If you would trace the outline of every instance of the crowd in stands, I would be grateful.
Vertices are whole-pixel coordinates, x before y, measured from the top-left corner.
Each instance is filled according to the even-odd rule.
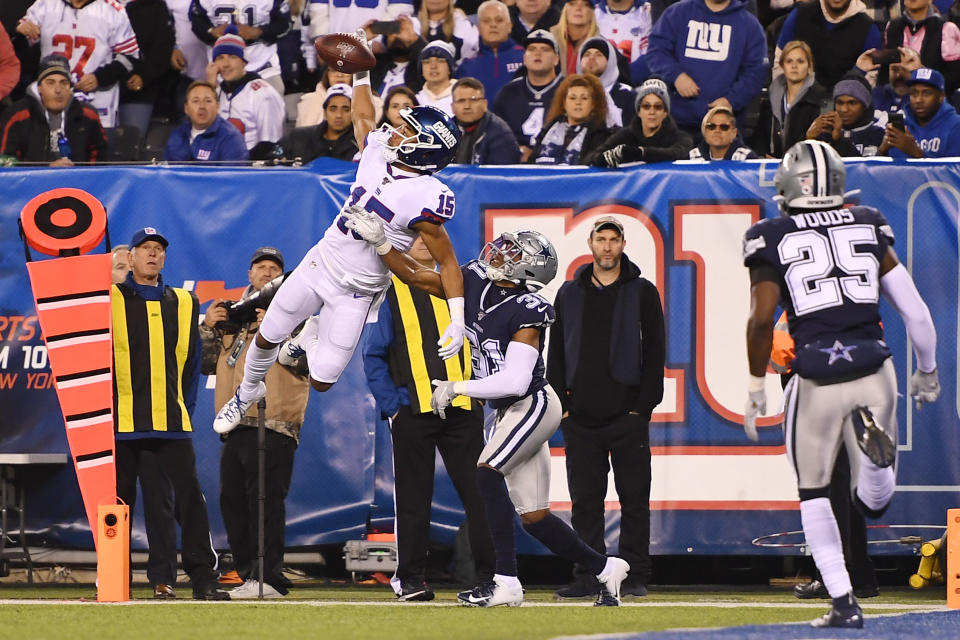
[[[0,154],[20,163],[66,164],[139,161],[307,163],[319,157],[357,159],[351,123],[352,78],[319,61],[312,41],[328,32],[364,30],[378,62],[371,74],[377,119],[395,124],[399,108],[431,104],[456,118],[465,139],[455,162],[478,164],[560,164],[608,167],[688,158],[710,160],[779,157],[799,139],[822,139],[846,156],[946,157],[960,154],[960,0],[414,0],[337,3],[314,0],[251,0],[229,13],[215,0],[4,0],[0,20]]]

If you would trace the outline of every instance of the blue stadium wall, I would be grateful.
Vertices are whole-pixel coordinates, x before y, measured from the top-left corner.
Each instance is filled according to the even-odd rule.
[[[476,256],[484,242],[502,231],[525,227],[544,231],[557,245],[564,277],[589,259],[586,241],[592,218],[616,213],[626,222],[626,253],[661,290],[667,323],[666,395],[651,424],[654,475],[651,551],[656,554],[799,553],[798,547],[754,546],[754,538],[800,529],[795,480],[786,461],[777,414],[781,394],[777,376],[768,375],[769,414],[757,445],[747,440],[741,430],[747,368],[744,335],[750,288],[740,254],[742,234],[756,219],[779,215],[772,201],[775,162],[643,166],[614,173],[575,168],[450,167],[441,174],[456,193],[456,217],[446,226],[461,262]],[[67,452],[64,429],[38,328],[16,224],[21,207],[36,194],[57,187],[85,188],[107,207],[113,243],[126,242],[135,228],[156,225],[171,241],[164,273],[166,283],[196,290],[205,309],[210,300],[247,284],[248,258],[259,245],[274,245],[283,251],[291,268],[321,235],[339,209],[353,176],[354,165],[320,160],[306,168],[195,168],[153,167],[1,170],[0,180],[0,452]],[[930,306],[939,334],[937,354],[943,393],[939,402],[918,412],[902,399],[899,405],[900,488],[881,525],[943,525],[947,508],[956,506],[960,481],[957,360],[959,171],[953,162],[898,163],[873,161],[848,164],[848,188],[862,190],[850,200],[878,207],[885,213],[897,236],[896,250]],[[324,544],[362,537],[369,523],[382,528],[393,518],[390,438],[366,385],[359,357],[355,357],[332,392],[311,395],[287,505],[289,546]],[[72,466],[31,473],[28,490],[28,530],[47,546],[93,548]],[[198,472],[207,499],[216,546],[227,547],[217,499],[220,440],[212,430],[214,381],[204,377],[194,417]],[[432,535],[437,541],[451,543],[463,513],[439,462]],[[902,393],[914,365],[902,322],[885,302],[882,311]],[[552,504],[560,513],[570,510],[560,435],[553,438]],[[608,497],[608,539],[615,550],[618,504],[612,481]],[[137,517],[133,546],[146,547],[141,518]],[[913,553],[909,546],[877,545],[880,553]],[[894,539],[902,529],[871,532],[871,539]],[[523,534],[521,552],[544,551]],[[799,536],[784,536],[772,542],[803,542]],[[551,299],[561,278],[545,292]]]

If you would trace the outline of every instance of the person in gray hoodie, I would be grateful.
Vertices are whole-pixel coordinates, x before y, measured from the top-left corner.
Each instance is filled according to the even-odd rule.
[[[766,138],[763,148],[768,157],[780,158],[794,143],[806,139],[807,130],[821,114],[830,110],[830,94],[815,80],[813,55],[808,45],[801,41],[792,41],[784,46],[780,62],[783,72],[774,78],[769,88],[768,101],[761,109],[761,124],[757,131],[765,132]]]
[[[618,53],[613,45],[603,37],[597,36],[584,41],[578,52],[577,74],[590,74],[599,78],[607,96],[607,127],[627,126],[633,118],[635,95],[631,86],[619,81]]]

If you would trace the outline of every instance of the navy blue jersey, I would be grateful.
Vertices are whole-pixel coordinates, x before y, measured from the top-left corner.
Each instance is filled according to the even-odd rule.
[[[542,353],[546,328],[555,321],[555,312],[553,306],[538,294],[528,292],[524,289],[498,286],[486,277],[485,268],[475,260],[463,266],[466,330],[471,347],[473,377],[479,379],[498,372],[504,360],[508,346],[516,332],[526,327],[537,327],[541,329],[539,345],[540,354],[533,372],[531,384],[523,395],[489,400],[489,406],[495,409],[504,408],[546,385]]]
[[[781,305],[787,312],[790,333],[798,348],[817,342],[845,339],[882,340],[878,307],[880,292],[880,265],[887,250],[895,242],[892,230],[880,211],[870,207],[856,206],[828,211],[803,212],[758,222],[746,232],[743,243],[744,264],[763,279],[763,273],[778,274],[782,297]]]

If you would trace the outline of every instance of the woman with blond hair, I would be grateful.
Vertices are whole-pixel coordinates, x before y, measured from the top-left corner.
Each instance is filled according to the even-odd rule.
[[[761,131],[765,132],[768,137],[765,151],[769,157],[779,158],[795,143],[806,138],[806,133],[811,124],[826,110],[830,109],[830,95],[816,80],[814,72],[814,57],[808,44],[795,39],[784,45],[779,61],[782,72],[772,80],[768,93],[768,103],[762,111]]]
[[[595,76],[575,74],[564,79],[558,87],[546,119],[546,124],[541,131],[528,162],[539,164],[572,165],[585,164],[584,159],[608,138],[612,131],[606,126],[607,104],[602,84]]]
[[[296,127],[319,125],[324,119],[324,106],[326,102],[326,96],[328,88],[335,84],[343,84],[352,85],[352,75],[325,66],[320,80],[317,84],[313,92],[305,93],[301,96],[297,106]],[[376,116],[379,120],[383,110],[383,100],[374,92],[372,99]]]
[[[455,59],[458,63],[462,60],[476,55],[479,47],[479,36],[477,28],[470,22],[463,11],[454,7],[454,0],[423,0],[418,16],[422,36],[426,42],[441,40],[453,45],[456,52]]]
[[[584,41],[598,34],[598,29],[592,0],[567,0],[563,7],[559,22],[549,29],[559,45],[560,67],[563,74],[569,76],[577,73],[578,50]]]

